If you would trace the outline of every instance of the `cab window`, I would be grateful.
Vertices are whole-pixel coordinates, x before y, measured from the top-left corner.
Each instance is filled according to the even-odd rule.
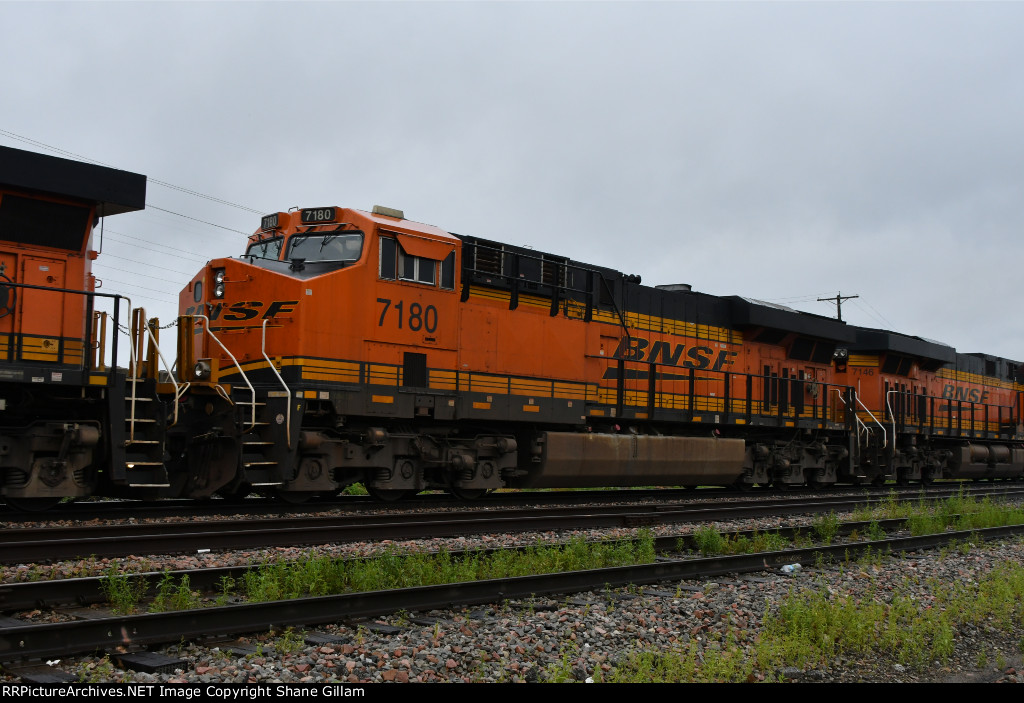
[[[283,241],[282,237],[271,238],[250,244],[246,251],[245,256],[266,259],[279,260]]]
[[[342,233],[332,232],[303,235],[293,235],[289,240],[286,259],[302,258],[307,262],[353,262],[358,260],[361,256],[363,244],[363,233],[350,231]]]

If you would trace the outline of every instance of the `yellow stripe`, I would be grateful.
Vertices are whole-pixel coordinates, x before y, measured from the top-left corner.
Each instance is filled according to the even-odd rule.
[[[531,405],[523,405],[523,411],[528,412],[532,412],[536,413],[540,410],[539,406]]]
[[[394,397],[392,396],[372,395],[371,398],[373,402],[377,403],[388,404],[392,404],[394,401]]]
[[[475,409],[484,410],[489,410],[491,407],[491,403],[481,402],[473,402],[471,406]]]
[[[742,344],[743,340],[742,332],[720,327],[696,324],[679,320],[632,312],[626,312],[622,317],[628,327],[635,329],[737,344]],[[510,292],[472,286],[469,297],[506,302],[510,300]],[[613,311],[592,309],[592,320],[615,325],[620,326],[618,314]],[[520,293],[519,298],[520,304],[546,309],[550,309],[550,299]],[[582,319],[585,314],[585,306],[579,303],[569,302],[563,304],[568,317]]]
[[[516,395],[539,396],[548,398],[552,397],[551,382],[512,378],[510,385],[511,394]]]

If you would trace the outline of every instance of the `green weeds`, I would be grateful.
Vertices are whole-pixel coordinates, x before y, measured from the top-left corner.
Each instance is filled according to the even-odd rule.
[[[147,590],[147,583],[142,577],[132,576],[118,573],[117,568],[112,566],[100,580],[100,586],[103,592],[111,606],[111,610],[116,614],[130,615],[136,612],[139,602]]]
[[[157,586],[157,593],[149,608],[150,612],[163,612],[193,609],[199,607],[201,601],[198,593],[191,590],[188,575],[183,575],[178,583],[175,583],[174,576],[166,570]]]
[[[592,543],[577,538],[564,545],[537,545],[518,552],[502,551],[492,553],[472,552],[459,556],[443,550],[435,555],[389,549],[370,560],[347,560],[325,557],[313,557],[299,562],[265,564],[245,574],[241,581],[241,589],[251,601],[266,601],[354,592],[391,589],[627,565],[653,562],[655,557],[653,533],[644,530],[636,540],[611,541]]]
[[[697,529],[693,535],[693,543],[703,556],[708,556],[722,554],[743,554],[781,550],[789,546],[789,540],[776,532],[761,533],[756,531],[749,535],[722,535],[712,527],[706,526]]]
[[[843,657],[869,657],[894,656],[899,663],[913,667],[929,667],[936,661],[944,663],[953,655],[956,631],[964,625],[982,623],[1005,632],[1019,631],[1024,622],[1024,565],[1003,564],[975,583],[928,581],[925,589],[933,598],[926,606],[908,593],[889,594],[882,588],[855,597],[839,595],[820,586],[792,592],[766,617],[760,637],[754,644],[735,641],[730,629],[721,641],[686,641],[670,652],[637,652],[597,679],[607,682],[733,682],[771,680],[783,667],[814,668]],[[986,651],[977,654],[976,664],[980,667],[989,664]],[[1018,645],[1024,651],[1024,637]]]

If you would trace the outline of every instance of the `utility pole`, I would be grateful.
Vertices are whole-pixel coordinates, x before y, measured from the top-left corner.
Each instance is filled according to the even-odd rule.
[[[841,310],[841,305],[843,301],[859,297],[859,295],[846,296],[842,296],[838,292],[834,299],[830,298],[818,298],[818,302],[834,302],[837,307],[837,317],[839,321],[842,321]]]

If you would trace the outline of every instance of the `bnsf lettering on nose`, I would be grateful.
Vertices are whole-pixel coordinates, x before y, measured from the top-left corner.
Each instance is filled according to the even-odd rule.
[[[693,346],[687,349],[685,344],[674,344],[663,341],[655,341],[652,345],[649,339],[636,337],[622,340],[613,356],[629,361],[643,361],[671,366],[681,366],[686,368],[707,369],[718,371],[727,365],[731,365],[738,352],[723,350],[718,351],[717,356],[711,347],[703,346]]]
[[[225,308],[220,304],[213,306],[208,310],[203,305],[186,308],[185,315],[208,313],[211,322],[220,318],[226,321],[243,321],[253,319],[260,315],[261,311],[265,304],[261,301],[242,301],[231,305]],[[280,315],[286,315],[294,311],[299,301],[292,300],[290,301],[272,301],[263,312],[261,319],[270,319]]]

